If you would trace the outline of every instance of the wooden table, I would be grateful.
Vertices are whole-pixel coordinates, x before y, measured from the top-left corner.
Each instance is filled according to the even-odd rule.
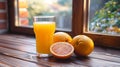
[[[87,57],[79,57],[73,56],[69,59],[65,60],[59,60],[51,56],[52,57],[44,58],[40,58],[36,56],[35,43],[35,38],[30,36],[21,35],[11,34],[3,34],[1,35],[0,36],[0,67],[120,67],[120,50],[113,49],[100,47],[95,47],[94,51]]]

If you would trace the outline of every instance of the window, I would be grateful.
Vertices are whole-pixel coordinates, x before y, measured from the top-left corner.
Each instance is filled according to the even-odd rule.
[[[31,0],[33,1],[27,0],[14,0],[15,14],[15,27],[24,27],[28,28],[26,27],[30,28],[31,27],[32,29],[33,24],[34,20],[33,22],[33,17],[36,16],[55,16],[56,20],[56,24],[57,30],[61,30],[71,32],[72,27],[71,23],[72,21],[71,17],[72,19],[72,0]]]
[[[82,34],[86,35],[92,38],[94,41],[96,45],[102,45],[112,47],[120,48],[120,43],[119,45],[120,37],[119,35],[108,34],[110,35],[106,34],[102,34],[101,31],[99,34],[98,30],[96,33],[95,31],[90,29],[91,26],[88,25],[91,25],[91,22],[89,21],[92,16],[90,16],[90,11],[89,7],[91,8],[92,6],[90,5],[92,1],[97,1],[95,0],[73,0],[72,3],[72,12],[71,16],[72,14],[71,20],[72,18],[71,22],[72,20],[71,25],[71,31],[69,30],[70,31],[66,30],[63,30],[66,28],[64,28],[61,30],[56,30],[59,31],[63,31],[67,32],[73,36],[77,35]],[[33,34],[32,26],[31,28],[29,27],[25,27],[27,26],[23,27],[18,25],[19,26],[15,26],[15,8],[14,4],[16,0],[10,1],[12,0],[8,0],[9,14],[10,29],[12,32],[16,32],[29,34]],[[107,2],[109,0],[102,0]],[[99,11],[101,7],[102,8],[101,6],[99,9]],[[61,1],[63,0],[59,0]]]
[[[16,6],[20,7],[16,9],[16,13],[17,11],[17,9],[19,13],[17,14],[19,15],[18,20],[19,18],[18,22],[20,22],[16,24],[19,26],[27,26],[25,25],[32,26],[33,24],[33,17],[36,16],[44,16],[48,15],[46,16],[51,16],[51,15],[56,17],[56,20],[57,28],[62,29],[64,29],[71,30],[71,26],[72,10],[72,0],[31,0],[33,1],[27,0],[17,0],[19,1],[15,0],[18,2],[18,5]]]
[[[95,26],[96,25],[91,26],[89,25],[93,23],[91,19],[92,19],[94,19],[94,18],[98,17],[94,14],[93,17],[93,18],[92,17],[92,15],[89,14],[91,14],[90,11],[91,10],[96,8],[91,8],[93,7],[91,6],[94,5],[96,7],[98,7],[93,4],[96,4],[100,7],[97,8],[96,9],[98,12],[99,15],[100,11],[109,9],[109,7],[105,9],[103,8],[107,5],[104,5],[108,3],[111,1],[120,1],[118,0],[100,0],[98,3],[103,3],[101,4],[97,4],[97,2],[94,1],[96,0],[91,0],[87,1],[89,0],[85,0],[81,2],[85,3],[84,4],[83,7],[84,5],[83,12],[84,16],[83,20],[84,18],[83,23],[83,32],[82,33],[89,36],[94,40],[96,44],[107,46],[112,47],[120,48],[120,43],[119,45],[120,37],[119,32],[117,31],[111,31],[109,34],[109,31],[107,31],[108,28],[113,27],[115,26],[112,24],[108,24],[111,23],[111,22],[108,23],[106,27],[107,28],[102,29],[104,31],[97,31],[91,30],[93,26],[94,28]],[[97,24],[102,23],[102,24],[100,24],[101,27],[103,25],[104,27],[103,23],[101,22],[100,22]],[[116,15],[118,14],[113,14],[115,15],[111,16],[111,18],[115,16]],[[110,16],[106,15],[107,16],[107,18],[110,18],[109,17]],[[119,26],[116,27],[119,29]],[[101,18],[97,18],[98,19],[102,19]],[[116,7],[116,6],[117,5],[113,6]],[[97,11],[93,12],[94,13],[96,12]],[[104,13],[105,13],[106,12],[101,12]],[[102,16],[103,19],[104,16]],[[109,20],[113,20],[111,19],[109,19]],[[95,20],[94,22],[96,23]],[[112,5],[111,7],[113,7]],[[100,15],[102,15],[101,13]],[[104,15],[105,15],[105,14],[102,14]],[[105,23],[107,23],[106,21]],[[106,29],[106,31],[104,30]],[[101,5],[103,6],[100,6]]]
[[[120,6],[119,3],[120,5],[120,0],[102,0],[98,1],[94,0],[90,0],[90,4],[88,14],[89,12],[88,19],[89,27],[89,31],[97,33],[106,34],[115,35],[119,35],[120,33],[120,9],[119,11]]]

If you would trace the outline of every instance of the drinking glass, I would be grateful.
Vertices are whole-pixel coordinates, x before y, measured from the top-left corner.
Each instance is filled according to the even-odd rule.
[[[41,57],[46,57],[50,56],[50,46],[52,45],[53,41],[53,35],[55,31],[56,26],[55,23],[55,17],[53,16],[34,16],[34,21],[33,26],[36,39],[36,51],[38,56]]]

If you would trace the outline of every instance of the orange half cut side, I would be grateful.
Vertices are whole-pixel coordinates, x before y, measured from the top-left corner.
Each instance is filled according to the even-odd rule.
[[[65,59],[69,58],[72,54],[74,50],[74,47],[70,44],[66,42],[58,42],[54,43],[52,46],[51,44],[50,51],[53,55],[55,57],[61,59]]]

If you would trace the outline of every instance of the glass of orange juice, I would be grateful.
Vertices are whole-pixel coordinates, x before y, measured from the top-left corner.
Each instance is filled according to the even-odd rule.
[[[41,57],[46,57],[50,56],[50,46],[52,45],[53,41],[53,35],[55,31],[56,26],[55,23],[55,17],[53,16],[35,16],[34,19],[33,27],[36,39],[36,51],[38,56]]]

